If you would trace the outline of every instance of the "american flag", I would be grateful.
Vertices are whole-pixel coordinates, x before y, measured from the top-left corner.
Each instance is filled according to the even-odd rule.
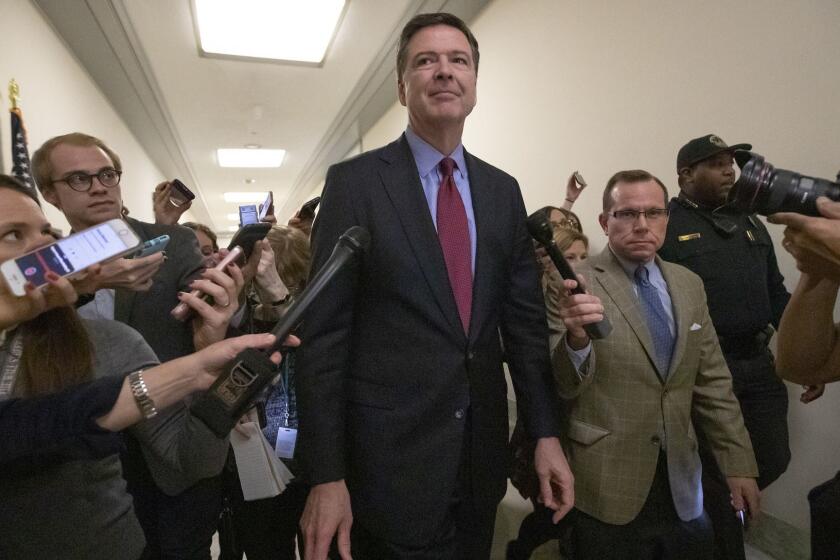
[[[35,190],[35,183],[31,173],[30,161],[27,144],[26,132],[23,123],[22,115],[19,108],[12,108],[11,113],[12,162],[12,174],[27,185],[31,189]]]

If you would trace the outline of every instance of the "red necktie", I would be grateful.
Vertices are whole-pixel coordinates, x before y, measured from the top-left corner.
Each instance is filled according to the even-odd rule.
[[[453,173],[456,164],[454,160],[448,157],[441,160],[439,165],[442,178],[437,199],[437,230],[447,269],[448,276],[465,333],[469,332],[472,298],[472,270],[470,237],[465,207],[456,186]]]

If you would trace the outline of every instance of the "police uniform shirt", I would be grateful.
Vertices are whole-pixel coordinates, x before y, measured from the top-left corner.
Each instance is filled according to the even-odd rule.
[[[707,296],[709,312],[718,335],[722,337],[752,336],[770,324],[777,328],[790,295],[784,287],[784,279],[779,271],[771,238],[762,222],[756,216],[742,215],[725,209],[714,213],[685,199],[673,198],[669,204],[670,214],[665,241],[659,252],[661,258],[687,267],[702,278]]]

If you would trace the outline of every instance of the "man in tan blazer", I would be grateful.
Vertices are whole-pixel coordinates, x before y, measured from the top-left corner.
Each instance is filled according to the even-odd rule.
[[[620,171],[607,183],[600,223],[610,243],[582,272],[591,293],[570,295],[574,280],[551,286],[547,297],[552,334],[552,359],[560,396],[569,403],[565,447],[576,479],[575,559],[712,558],[712,528],[703,510],[701,475],[692,411],[708,437],[732,491],[733,515],[740,511],[755,515],[759,509],[759,493],[754,479],[758,473],[751,445],[707,308],[701,279],[685,268],[659,260],[655,253],[664,240],[668,217],[665,185],[645,171]],[[606,315],[613,324],[613,332],[603,340],[591,340],[582,326],[601,320]]]

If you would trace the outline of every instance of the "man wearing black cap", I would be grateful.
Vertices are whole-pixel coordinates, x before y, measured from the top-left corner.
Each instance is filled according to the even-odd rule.
[[[750,435],[759,469],[758,486],[763,489],[779,477],[786,469],[790,459],[787,419],[788,398],[784,384],[775,374],[774,359],[767,345],[790,297],[778,267],[771,239],[764,225],[755,215],[741,215],[725,206],[728,192],[736,180],[733,155],[736,150],[751,150],[750,144],[727,145],[718,135],[710,134],[692,140],[680,149],[676,160],[680,195],[669,202],[670,217],[665,241],[659,252],[661,258],[683,265],[699,275],[703,280],[710,314],[733,379],[733,389],[740,403],[746,427]],[[719,559],[745,558],[741,521],[730,505],[729,488],[704,439],[703,434],[699,433],[703,477],[704,505],[711,519],[715,533],[715,557]]]

